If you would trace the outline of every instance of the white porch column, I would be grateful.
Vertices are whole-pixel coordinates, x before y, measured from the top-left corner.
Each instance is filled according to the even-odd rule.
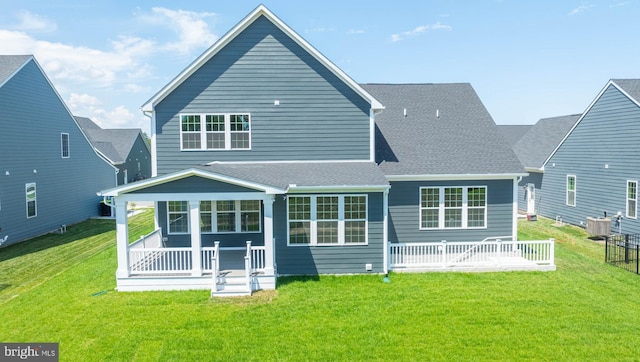
[[[118,265],[116,273],[116,278],[126,278],[130,276],[129,269],[129,253],[128,230],[127,202],[116,198],[113,200],[116,210],[116,232],[117,254]]]
[[[275,249],[273,233],[273,204],[275,200],[275,197],[271,197],[271,198],[263,200],[264,210],[264,234],[265,256],[265,275],[274,275],[275,253]]]
[[[190,212],[189,214],[190,230],[191,242],[192,264],[192,276],[202,276],[201,248],[201,237],[199,221],[200,217],[200,202],[197,200],[193,201],[189,201]]]

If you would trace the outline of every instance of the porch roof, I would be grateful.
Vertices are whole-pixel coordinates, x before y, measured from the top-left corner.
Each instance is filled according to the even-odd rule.
[[[389,187],[389,183],[379,168],[374,162],[364,161],[347,161],[341,162],[263,162],[229,163],[214,162],[207,165],[198,166],[198,169],[216,174],[220,174],[280,189],[284,192],[307,191],[314,189],[385,189]]]
[[[172,182],[192,176],[196,176],[249,188],[269,194],[280,194],[298,192],[315,192],[332,191],[336,192],[367,191],[383,191],[390,187],[388,181],[374,162],[364,161],[337,161],[333,162],[248,162],[230,163],[214,162],[207,165],[196,166],[188,169],[124,185],[99,192],[99,196],[118,196],[132,192],[139,192],[152,187]]]

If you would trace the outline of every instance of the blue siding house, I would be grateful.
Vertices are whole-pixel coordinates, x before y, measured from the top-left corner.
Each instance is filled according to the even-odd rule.
[[[33,56],[13,56],[1,55],[0,60],[0,152],[0,240],[5,246],[99,215],[99,203],[101,199],[96,194],[99,190],[116,186],[115,169],[94,151],[57,92]]]
[[[414,252],[414,244],[442,246],[443,239],[452,243],[496,238],[516,242],[516,178],[525,175],[522,166],[469,84],[419,85],[357,84],[265,7],[258,7],[141,107],[152,119],[152,150],[154,177],[101,192],[117,209],[118,268],[116,277],[119,290],[134,290],[212,288],[212,295],[250,294],[253,289],[275,289],[277,276],[358,273],[381,273],[413,265],[427,266],[428,251]],[[157,230],[134,244],[128,244],[127,202],[155,201]],[[469,246],[466,252],[447,254],[448,247],[439,250],[439,269],[453,259],[468,261],[479,256],[481,247]],[[493,255],[516,255],[516,244],[493,244]]]
[[[545,198],[538,207],[539,214],[553,218],[560,218],[565,222],[577,225],[586,225],[588,218],[612,218],[611,225],[612,231],[626,233],[640,233],[640,223],[637,216],[637,190],[640,168],[640,154],[635,150],[640,132],[640,79],[612,79],[605,86],[544,163],[544,175],[541,188]]]
[[[543,202],[549,202],[541,189],[545,170],[544,165],[548,158],[557,147],[580,117],[580,114],[568,115],[541,119],[522,136],[513,146],[514,151],[525,168],[529,175],[521,179],[518,185],[518,204],[519,210],[524,211],[529,215],[536,215],[540,206]]]
[[[76,121],[93,146],[96,151],[118,169],[117,181],[119,185],[148,178],[151,176],[151,156],[150,147],[145,139],[141,129],[103,129],[95,123],[89,118],[75,116]]]

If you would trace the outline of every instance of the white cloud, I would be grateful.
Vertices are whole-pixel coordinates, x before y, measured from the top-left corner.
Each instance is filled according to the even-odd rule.
[[[442,24],[439,22],[434,23],[436,24],[424,25],[420,25],[413,29],[412,30],[394,34],[391,35],[391,41],[396,42],[404,39],[407,37],[414,36],[425,32],[429,30],[444,30],[449,31],[453,30],[453,26]]]
[[[91,47],[42,40],[28,32],[40,32],[56,30],[56,24],[47,18],[24,11],[18,14],[22,22],[10,30],[0,29],[0,54],[33,54],[75,115],[90,117],[106,128],[125,127],[139,127],[148,132],[149,126],[147,119],[138,110],[139,98],[146,100],[144,93],[152,94],[153,91],[149,85],[159,78],[154,72],[151,60],[158,61],[165,54],[187,54],[210,46],[218,37],[210,31],[206,20],[216,15],[208,12],[200,13],[156,7],[146,14],[136,15],[136,19],[152,25],[151,31],[156,34],[159,29],[170,29],[176,34],[156,41],[133,35],[116,35],[100,44]],[[127,105],[136,94],[134,105]]]
[[[38,40],[22,32],[0,30],[0,54],[34,54],[46,73],[52,80],[84,82],[93,86],[111,86],[129,71],[139,66],[138,58],[151,51],[153,43],[147,40],[136,38],[121,38],[117,41],[112,42],[113,49],[109,51],[103,51],[81,46],[80,47],[59,43]]]
[[[214,43],[218,37],[210,31],[209,26],[205,19],[217,15],[214,13],[204,12],[200,13],[182,10],[173,10],[155,6],[152,10],[153,15],[146,18],[156,23],[167,24],[175,31],[178,36],[178,41],[166,43],[164,48],[171,51],[176,51],[182,54],[188,54],[195,49],[207,47]]]
[[[364,34],[365,32],[364,30],[358,29],[351,29],[347,31],[347,34]]]
[[[629,1],[619,1],[615,3],[610,5],[609,7],[612,8],[625,6],[629,4]]]
[[[83,94],[71,93],[70,97],[66,102],[72,113],[77,116],[81,116],[90,118],[101,127],[106,128],[141,128],[144,132],[149,133],[150,127],[150,122],[142,114],[138,115],[138,112],[134,113],[122,105],[117,106],[111,109],[107,109],[99,98],[88,94]]]
[[[57,28],[57,24],[53,21],[45,17],[40,15],[34,14],[26,10],[22,10],[15,15],[20,20],[20,24],[13,27],[14,29],[19,30],[25,31],[46,32],[54,32]]]
[[[570,15],[575,15],[589,10],[594,7],[596,6],[592,4],[585,5],[583,4],[572,10],[567,14]]]

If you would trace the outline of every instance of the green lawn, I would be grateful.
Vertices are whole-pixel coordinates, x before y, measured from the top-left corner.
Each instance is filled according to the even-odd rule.
[[[550,220],[542,219],[536,222],[520,221],[520,239],[556,238],[556,272],[454,273],[392,274],[390,283],[384,283],[382,276],[363,275],[332,277],[279,279],[278,291],[259,292],[247,298],[210,299],[208,291],[119,293],[114,291],[116,261],[115,234],[113,221],[94,220],[70,227],[67,234],[46,236],[0,250],[0,342],[60,342],[60,360],[69,361],[125,360],[146,361],[195,361],[218,360],[231,361],[310,360],[401,361],[444,360],[448,361],[525,360],[571,361],[600,360],[631,361],[640,359],[640,276],[604,264],[604,245],[587,239],[582,229],[567,226],[555,227]],[[131,233],[134,239],[149,229],[153,214],[149,211],[134,218]]]

